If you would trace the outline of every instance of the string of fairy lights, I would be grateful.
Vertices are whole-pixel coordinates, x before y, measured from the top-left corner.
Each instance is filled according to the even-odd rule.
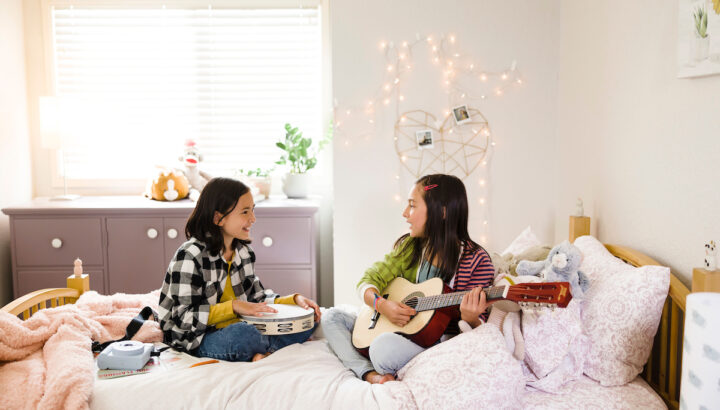
[[[513,88],[524,85],[524,81],[517,67],[516,61],[512,61],[510,65],[501,70],[488,70],[470,56],[457,50],[457,37],[453,34],[435,36],[431,35],[423,36],[416,34],[414,39],[397,42],[383,40],[378,43],[378,50],[384,54],[383,81],[373,89],[368,97],[353,106],[342,106],[335,100],[333,107],[334,138],[340,146],[350,150],[354,140],[362,139],[369,140],[371,136],[378,134],[376,114],[381,110],[384,115],[394,115],[396,120],[403,120],[401,112],[404,105],[410,104],[403,91],[408,81],[408,77],[421,62],[413,58],[418,54],[421,47],[427,47],[430,63],[441,71],[441,79],[438,84],[447,97],[447,106],[442,110],[445,119],[451,114],[453,108],[463,105],[470,107],[485,102],[489,99],[502,97]],[[480,161],[481,174],[477,183],[481,191],[476,203],[483,209],[481,242],[487,243],[488,221],[488,192],[489,170],[488,163],[497,142],[487,127],[482,133],[491,140],[485,155]],[[394,200],[400,202],[404,200],[405,194],[401,194],[402,189],[399,184],[402,165],[399,163],[395,179],[398,183],[398,193],[394,195]]]

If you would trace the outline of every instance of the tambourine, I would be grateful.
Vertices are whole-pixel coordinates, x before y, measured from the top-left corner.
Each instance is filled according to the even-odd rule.
[[[277,335],[290,334],[302,332],[313,328],[314,324],[314,309],[304,309],[296,305],[278,304],[267,304],[271,307],[278,311],[275,313],[264,312],[262,316],[256,316],[244,315],[240,316],[240,321],[248,323],[254,326],[261,334],[268,335]]]

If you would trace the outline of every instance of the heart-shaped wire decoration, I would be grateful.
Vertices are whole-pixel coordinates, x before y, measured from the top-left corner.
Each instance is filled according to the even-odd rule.
[[[485,157],[490,143],[490,131],[487,119],[477,109],[467,108],[469,117],[457,124],[452,112],[447,116],[439,127],[435,116],[427,112],[420,110],[409,111],[401,115],[395,125],[395,148],[403,166],[413,175],[417,178],[423,175],[435,173],[454,174],[463,180],[476,169]]]

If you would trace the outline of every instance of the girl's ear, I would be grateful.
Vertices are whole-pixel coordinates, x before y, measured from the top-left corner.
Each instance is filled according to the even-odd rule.
[[[223,215],[217,211],[214,212],[213,223],[216,225],[221,226],[224,224],[224,220],[222,220]]]

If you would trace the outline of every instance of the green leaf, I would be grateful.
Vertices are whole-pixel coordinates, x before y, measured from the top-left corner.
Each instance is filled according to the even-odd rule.
[[[286,145],[281,142],[277,142],[276,145],[278,147],[281,149],[286,150]]]

